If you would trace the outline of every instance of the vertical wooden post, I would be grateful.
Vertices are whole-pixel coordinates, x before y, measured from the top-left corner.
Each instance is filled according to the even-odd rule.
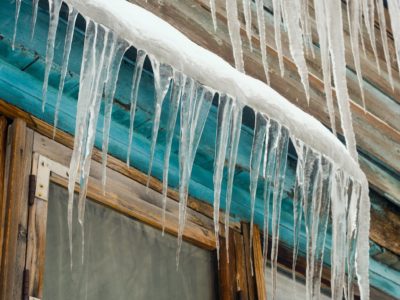
[[[248,286],[246,272],[246,265],[244,251],[244,246],[243,237],[238,231],[233,231],[233,237],[235,249],[236,274],[236,278],[237,288],[238,299],[243,300],[249,300],[248,290]]]
[[[233,241],[231,233],[228,242],[224,237],[220,237],[220,249],[219,272],[219,278],[220,298],[224,300],[231,300],[236,299],[236,275],[235,254],[234,256],[235,250]],[[229,258],[226,250],[226,244],[229,243]]]
[[[250,251],[250,239],[249,235],[250,231],[250,225],[247,223],[242,222],[241,224],[242,226],[242,230],[244,246],[244,252],[246,268],[246,274],[248,290],[248,296],[249,300],[253,300],[256,299],[255,282],[253,275],[252,277],[251,266],[251,259],[252,254]]]
[[[254,269],[258,299],[261,300],[266,300],[266,290],[264,276],[264,272],[263,257],[261,241],[260,235],[260,231],[256,225],[254,225],[253,230],[253,253]]]
[[[5,200],[5,216],[4,239],[2,247],[3,250],[1,262],[0,281],[0,299],[4,300],[17,299],[22,299],[23,278],[25,262],[27,237],[28,195],[29,176],[31,164],[32,149],[33,141],[33,132],[27,129],[25,121],[19,119],[15,119],[11,127],[10,146],[10,160],[8,170],[7,192]]]
[[[0,116],[0,264],[1,262],[2,254],[3,246],[2,248],[3,242],[4,233],[5,207],[6,202],[5,199],[5,191],[4,187],[5,183],[5,164],[7,144],[7,121],[4,116]]]

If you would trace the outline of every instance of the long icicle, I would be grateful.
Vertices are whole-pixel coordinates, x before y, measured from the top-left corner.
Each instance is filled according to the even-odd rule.
[[[363,87],[363,82],[361,66],[360,61],[359,46],[360,22],[359,24],[360,17],[361,5],[360,0],[347,0],[347,15],[348,19],[351,47],[353,55],[353,59],[357,76],[358,81],[362,99],[363,107],[365,111],[365,99]]]
[[[166,129],[166,142],[164,152],[163,182],[163,187],[162,191],[163,195],[163,202],[162,225],[162,233],[164,236],[165,224],[166,206],[167,202],[168,180],[168,176],[170,156],[175,127],[178,114],[181,97],[183,92],[184,84],[186,79],[184,75],[178,71],[174,71],[173,83],[172,88],[169,107],[168,118]]]
[[[279,62],[281,77],[285,76],[284,75],[284,69],[283,54],[282,45],[281,34],[282,12],[282,4],[281,0],[272,0],[273,9],[274,27],[274,34],[275,42],[278,54],[278,58]]]
[[[36,24],[37,19],[38,7],[39,0],[32,0],[32,13],[31,30],[31,39],[32,41],[34,36]]]
[[[380,73],[380,67],[379,62],[376,45],[375,30],[375,13],[374,0],[361,0],[363,15],[364,13],[364,19],[371,46],[372,47],[378,71],[379,75]]]
[[[268,85],[270,84],[269,67],[267,58],[266,43],[265,23],[264,10],[263,1],[261,0],[256,0],[256,1],[257,22],[258,26],[260,43],[260,47],[262,58],[262,63],[267,81]]]
[[[243,0],[243,8],[245,21],[246,27],[246,34],[249,41],[250,50],[252,51],[253,50],[252,45],[252,23],[251,4],[251,0]]]
[[[127,166],[130,166],[130,158],[133,139],[134,122],[137,102],[140,82],[142,74],[143,69],[143,65],[146,57],[146,53],[144,50],[138,49],[136,59],[132,80],[132,87],[130,97],[130,122],[128,142],[127,159]]]
[[[108,65],[109,70],[108,71],[104,89],[104,115],[103,128],[102,151],[102,183],[103,191],[105,194],[107,164],[109,139],[110,129],[112,117],[112,110],[117,81],[121,63],[123,57],[125,52],[129,46],[127,42],[119,37],[115,34],[112,34],[112,38],[111,42],[113,46],[110,55]]]
[[[250,253],[252,253],[253,239],[253,232],[254,216],[256,197],[258,183],[258,179],[260,171],[260,166],[262,158],[265,136],[268,120],[262,113],[257,112],[256,114],[252,145],[250,159],[250,208],[251,212],[250,233]],[[253,275],[253,263],[250,255],[250,261],[252,273]]]
[[[212,18],[214,30],[215,32],[217,29],[217,24],[216,11],[215,0],[210,0],[210,7]]]
[[[379,0],[376,0],[376,4],[378,15],[379,24],[382,42],[386,64],[389,77],[389,81],[392,89],[394,92],[394,85],[392,73],[391,60],[388,47],[387,31],[385,15],[385,10],[383,1]]]
[[[242,118],[242,114],[243,106],[238,100],[233,103],[232,121],[228,148],[228,174],[226,192],[226,197],[225,220],[225,237],[226,241],[229,241],[229,235],[230,213],[231,206],[233,187],[233,183],[234,179],[236,162],[241,131]],[[229,243],[226,243],[226,247],[228,262],[229,260]]]
[[[46,50],[46,58],[45,71],[42,90],[42,111],[44,111],[47,99],[47,95],[48,83],[50,73],[53,62],[54,56],[54,50],[56,34],[59,20],[59,14],[62,4],[62,0],[49,0],[49,9],[50,19],[48,35]]]
[[[214,164],[213,185],[214,183],[214,210],[213,212],[214,228],[216,242],[217,258],[219,263],[219,219],[220,201],[222,185],[223,174],[225,162],[227,147],[228,149],[228,142],[233,105],[233,99],[227,95],[221,95],[219,99],[216,142]]]
[[[331,78],[331,74],[329,53],[329,49],[328,42],[326,21],[325,10],[325,6],[323,1],[318,0],[314,0],[314,4],[316,12],[315,15],[319,40],[321,56],[321,61],[323,76],[324,84],[324,88],[331,127],[333,134],[336,135],[336,127],[335,114],[332,93]],[[354,0],[354,2],[357,1],[359,0]]]
[[[346,75],[345,51],[341,5],[341,0],[324,0],[327,20],[329,48],[331,57],[333,73],[341,119],[341,124],[345,138],[348,151],[354,160],[357,161],[358,157],[354,132],[352,123]]]
[[[302,83],[304,87],[308,104],[309,104],[310,96],[309,84],[308,75],[308,70],[304,54],[302,36],[302,31],[300,25],[301,14],[301,10],[300,3],[296,0],[282,0],[284,17],[288,29],[289,45],[290,51],[294,61],[297,67]]]
[[[400,3],[399,3],[395,1],[388,1],[388,8],[390,16],[392,30],[395,48],[395,50],[397,62],[399,73],[400,75]]]
[[[66,32],[65,42],[63,54],[63,60],[61,69],[59,86],[57,98],[54,115],[53,138],[54,139],[56,133],[58,122],[58,116],[61,102],[62,98],[65,80],[67,72],[72,42],[75,28],[75,24],[78,12],[75,8],[70,7],[69,9],[68,22]]]
[[[238,19],[237,0],[226,0],[226,10],[228,26],[229,33],[232,46],[233,54],[234,58],[235,66],[240,72],[244,72],[244,67],[242,47],[242,43],[240,35],[240,24]]]
[[[264,215],[263,226],[263,266],[265,266],[267,261],[268,245],[269,223],[269,210],[270,206],[269,195],[270,192],[269,187],[269,183],[267,177],[268,171],[267,171],[269,151],[269,138],[270,122],[268,122],[266,128],[264,146],[263,165],[262,174],[264,179],[263,194],[263,211]]]
[[[22,0],[17,0],[15,1],[16,5],[15,18],[14,30],[12,42],[12,50],[16,49],[15,48],[15,44],[17,32],[18,23],[20,11],[21,3]]]
[[[169,89],[171,79],[173,75],[171,67],[165,64],[161,64],[156,60],[154,56],[150,55],[149,56],[152,65],[154,77],[155,95],[155,110],[153,118],[152,139],[151,145],[149,162],[147,183],[147,187],[149,187],[151,173],[152,169],[155,150],[157,140],[160,121],[162,106],[164,99]]]
[[[285,180],[287,160],[288,149],[289,135],[288,129],[284,127],[279,125],[278,128],[280,128],[279,137],[279,141],[276,156],[277,159],[276,164],[274,180],[273,196],[272,209],[272,234],[271,257],[272,288],[273,292],[271,293],[273,294],[272,299],[276,299],[277,281],[277,260],[278,256],[279,234],[279,228],[281,212],[281,207]]]

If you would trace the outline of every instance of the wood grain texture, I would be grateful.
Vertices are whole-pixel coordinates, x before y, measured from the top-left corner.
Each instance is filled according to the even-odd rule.
[[[7,187],[5,222],[5,227],[2,259],[1,264],[0,285],[1,299],[21,299],[22,295],[23,272],[25,265],[26,246],[27,238],[27,227],[28,205],[27,200],[29,179],[28,175],[30,171],[33,138],[33,134],[32,130],[27,129],[25,121],[21,119],[14,119],[12,126],[12,130],[9,171]]]
[[[255,275],[257,292],[258,300],[265,300],[267,299],[266,294],[266,287],[264,277],[264,268],[263,261],[264,263],[262,246],[261,244],[260,231],[256,225],[253,225],[253,249],[254,267],[254,271]]]
[[[3,247],[2,247],[4,232],[4,226],[6,202],[5,198],[5,190],[4,186],[6,182],[5,179],[6,151],[7,153],[7,121],[4,116],[0,116],[0,261],[1,263],[2,251]]]

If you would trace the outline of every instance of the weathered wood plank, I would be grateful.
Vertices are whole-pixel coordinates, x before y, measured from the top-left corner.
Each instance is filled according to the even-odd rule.
[[[29,180],[29,173],[31,165],[31,160],[33,136],[33,132],[27,129],[25,121],[21,119],[15,119],[12,125],[12,130],[9,173],[7,188],[5,226],[2,261],[1,266],[0,286],[1,298],[5,300],[12,299],[21,299],[22,295],[23,272],[25,265],[27,230],[27,219],[28,205],[27,201]]]
[[[260,235],[260,231],[256,225],[253,225],[253,249],[254,267],[254,271],[255,275],[257,292],[258,300],[265,300],[267,299],[266,294],[266,288],[264,279],[264,275],[263,254]]]
[[[246,266],[247,288],[248,290],[249,300],[253,300],[256,299],[256,294],[257,296],[255,282],[253,275],[251,263],[252,259],[252,254],[250,250],[250,239],[249,235],[250,230],[250,226],[248,223],[242,222],[242,231],[244,246],[244,259]]]
[[[7,147],[7,121],[4,116],[0,116],[0,265],[1,263],[2,251],[3,247],[2,246],[4,233],[5,207],[6,209],[5,191],[4,186],[6,182],[5,179],[6,157]]]
[[[236,231],[232,231],[234,244],[235,253],[236,271],[237,293],[240,300],[247,300],[249,297],[248,292],[248,288],[246,272],[246,267],[244,251],[244,246],[243,237],[240,233]]]

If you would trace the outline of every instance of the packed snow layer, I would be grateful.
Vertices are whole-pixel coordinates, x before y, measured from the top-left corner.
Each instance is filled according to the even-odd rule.
[[[176,29],[158,17],[142,8],[123,0],[108,1],[104,0],[65,0],[86,17],[106,26],[114,31],[121,37],[139,49],[145,49],[147,53],[154,55],[163,62],[206,85],[218,91],[226,93],[235,97],[255,110],[266,114],[288,128],[291,134],[316,150],[327,156],[334,161],[337,166],[362,182],[366,182],[365,176],[360,169],[357,163],[351,157],[343,144],[326,128],[317,120],[292,104],[274,90],[262,82],[238,71],[220,57],[194,43]]]

